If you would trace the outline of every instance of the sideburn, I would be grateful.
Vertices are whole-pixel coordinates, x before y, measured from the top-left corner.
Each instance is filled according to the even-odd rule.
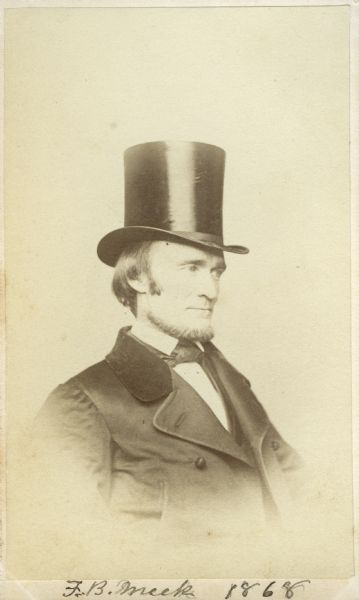
[[[150,277],[149,280],[149,291],[151,295],[161,295],[162,291],[162,290],[152,277]]]

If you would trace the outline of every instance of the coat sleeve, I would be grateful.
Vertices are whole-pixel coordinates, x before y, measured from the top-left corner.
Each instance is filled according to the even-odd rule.
[[[113,444],[111,435],[101,414],[79,382],[75,378],[59,386],[50,394],[36,418],[32,429],[31,454],[26,461],[26,480],[22,496],[27,505],[27,518],[23,528],[24,548],[31,539],[30,557],[37,575],[41,573],[42,563],[46,561],[46,574],[52,573],[52,578],[76,577],[79,572],[91,574],[99,571],[108,572],[108,565],[117,561],[115,549],[121,539],[121,551],[125,552],[124,548],[126,543],[124,532],[129,523],[117,515],[115,520],[108,509],[108,498],[111,493],[111,471]]]
[[[75,379],[57,387],[50,395],[35,420],[34,427],[34,456],[42,465],[51,485],[55,485],[56,489],[62,488],[64,493],[70,490],[72,497],[76,492],[84,499],[84,490],[88,494],[100,494],[106,498],[109,493],[111,466],[111,436],[101,414],[83,390],[77,385]]]
[[[283,438],[271,422],[268,431],[266,435],[267,441],[270,445],[271,449],[275,452],[276,457],[281,467],[282,471],[287,472],[296,471],[303,468],[305,463],[302,458],[295,449],[290,446]]]
[[[269,428],[266,434],[263,444],[263,450],[266,454],[270,453],[275,459],[281,470],[285,479],[288,491],[297,511],[306,499],[308,494],[307,489],[307,484],[309,476],[308,468],[305,462],[298,452],[286,442],[271,422]]]

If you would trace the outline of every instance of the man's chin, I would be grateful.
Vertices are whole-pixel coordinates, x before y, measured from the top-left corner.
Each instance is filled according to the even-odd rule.
[[[210,323],[202,324],[204,323],[196,324],[177,324],[171,323],[151,313],[147,315],[152,324],[165,333],[177,339],[182,339],[191,341],[208,342],[214,337],[214,331]]]
[[[211,326],[207,326],[207,329],[199,328],[183,329],[180,335],[176,336],[178,338],[190,341],[197,341],[205,343],[210,341],[214,336],[214,332]]]

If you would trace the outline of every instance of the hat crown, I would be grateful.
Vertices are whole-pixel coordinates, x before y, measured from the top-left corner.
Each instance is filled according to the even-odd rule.
[[[223,245],[222,210],[225,157],[225,151],[217,146],[200,142],[176,141],[153,141],[129,147],[124,154],[125,186],[125,204],[124,227],[110,232],[101,239],[97,248],[99,258],[108,265],[115,266],[121,253],[128,245],[146,241],[167,240],[177,243],[193,244],[215,252],[227,251],[242,254],[248,253],[248,248],[236,245]]]
[[[171,141],[157,141],[136,145],[127,149],[124,154],[125,182],[125,227],[139,226],[157,228],[171,232],[206,233],[223,239],[222,222],[222,210],[225,155],[224,150],[216,146],[199,142]]]

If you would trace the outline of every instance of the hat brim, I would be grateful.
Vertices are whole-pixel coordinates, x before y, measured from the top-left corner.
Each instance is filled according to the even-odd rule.
[[[112,231],[103,237],[100,241],[97,248],[97,254],[101,261],[110,266],[115,266],[120,255],[125,247],[132,243],[143,241],[151,241],[168,240],[202,247],[206,247],[215,250],[229,252],[237,254],[247,254],[250,250],[244,246],[234,245],[225,245],[215,239],[217,237],[206,234],[194,232],[172,232],[158,228],[147,227],[143,226],[129,226]]]

